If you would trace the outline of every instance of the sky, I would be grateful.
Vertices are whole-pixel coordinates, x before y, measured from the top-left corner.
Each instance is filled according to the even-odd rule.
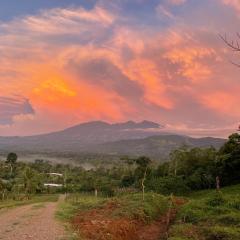
[[[240,119],[240,109],[237,105],[240,101],[240,70],[229,61],[240,62],[240,55],[228,48],[218,36],[227,34],[228,39],[237,40],[240,20],[240,1],[236,0],[80,0],[9,0],[0,2],[0,136],[32,135],[55,131],[84,122],[100,120],[112,123],[116,122],[149,120],[163,124],[168,131],[195,136],[216,136],[225,137],[236,130]]]

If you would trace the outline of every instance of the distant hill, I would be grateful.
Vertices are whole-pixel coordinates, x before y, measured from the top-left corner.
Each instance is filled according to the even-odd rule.
[[[201,138],[197,139],[184,136],[172,135],[164,131],[164,126],[160,124],[148,121],[137,122],[131,121],[121,123],[111,124],[99,121],[83,123],[66,129],[65,130],[51,133],[33,136],[19,137],[0,137],[0,151],[16,151],[38,153],[68,152],[79,153],[83,152],[107,154],[127,154],[134,155],[167,156],[171,150],[183,145],[183,144],[194,147],[206,147],[210,146],[219,147],[224,143],[225,139],[211,138]]]
[[[166,158],[172,150],[176,149],[184,145],[191,148],[198,147],[202,148],[211,146],[216,148],[220,148],[224,143],[226,139],[214,138],[210,137],[200,138],[192,138],[187,136],[173,135],[163,135],[159,136],[153,136],[142,139],[123,140],[109,143],[101,144],[93,147],[88,150],[93,151],[100,153],[118,155],[129,155],[134,156],[145,155],[157,158],[157,159],[162,158]]]

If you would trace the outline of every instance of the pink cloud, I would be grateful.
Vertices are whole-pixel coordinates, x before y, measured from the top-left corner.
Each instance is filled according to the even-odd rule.
[[[227,59],[230,54],[209,27],[195,29],[183,22],[174,22],[180,20],[171,14],[171,7],[186,3],[183,1],[171,0],[165,7],[167,19],[172,16],[171,25],[165,28],[156,26],[144,26],[134,23],[133,19],[125,17],[120,11],[97,5],[91,10],[80,8],[57,9],[45,10],[33,16],[27,16],[4,23],[0,23],[0,91],[10,96],[14,93],[28,98],[35,111],[34,117],[24,114],[20,111],[9,117],[13,123],[8,129],[1,127],[1,134],[28,134],[45,132],[60,129],[84,121],[100,119],[110,121],[119,121],[133,119],[139,120],[148,119],[165,123],[179,131],[185,132],[189,129],[193,133],[195,128],[198,133],[204,128],[212,131],[223,126],[231,126],[239,120],[240,112],[234,108],[240,99],[237,91],[239,70],[228,64]],[[219,126],[213,126],[216,121]],[[226,4],[231,2],[226,0]]]
[[[227,5],[234,8],[238,11],[240,11],[240,2],[237,0],[222,0],[223,4]]]
[[[175,5],[176,6],[181,5],[187,2],[187,0],[168,0],[168,3],[171,5]]]

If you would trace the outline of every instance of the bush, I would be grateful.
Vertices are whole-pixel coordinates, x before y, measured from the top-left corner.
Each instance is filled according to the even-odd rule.
[[[121,181],[121,187],[129,187],[133,185],[135,181],[135,180],[134,176],[123,176],[122,180]]]
[[[191,190],[187,186],[184,180],[180,177],[170,176],[171,177],[167,177],[153,178],[147,181],[146,185],[148,189],[148,190],[152,190],[158,193],[166,195],[169,195],[173,193],[175,195],[180,195],[188,193]]]
[[[130,194],[123,196],[120,198],[115,199],[118,203],[120,207],[114,211],[114,215],[119,215],[127,217],[134,219],[140,219],[144,221],[151,221],[157,218],[166,212],[166,211],[168,207],[168,202],[167,198],[166,198],[161,195],[153,193],[146,193],[145,195],[145,199],[143,202],[142,198],[142,194]]]
[[[103,196],[106,197],[113,197],[115,194],[114,189],[110,186],[104,186],[100,188],[100,190]]]

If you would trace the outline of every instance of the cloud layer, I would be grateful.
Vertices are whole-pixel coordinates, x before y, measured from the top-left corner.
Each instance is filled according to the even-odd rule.
[[[227,62],[235,57],[219,39],[217,34],[229,32],[237,31],[238,14],[239,6],[236,1],[225,0],[203,1],[199,4],[187,0],[151,1],[150,5],[143,0],[135,0],[130,3],[141,7],[141,11],[136,11],[129,7],[130,1],[117,1],[113,5],[103,0],[98,2],[91,10],[81,6],[40,10],[38,14],[22,16],[7,22],[0,22],[0,91],[5,94],[0,99],[0,135],[27,135],[57,130],[80,122],[99,119],[113,122],[118,121],[148,119],[162,123],[177,131],[197,135],[226,135],[232,131],[240,116],[237,104],[240,100],[239,70]],[[190,22],[191,14],[196,17]],[[211,7],[216,10],[213,16]],[[226,19],[220,18],[223,13]]]
[[[16,119],[22,118],[24,116],[29,116],[34,114],[34,110],[29,101],[26,99],[20,96],[14,96],[8,97],[0,96],[0,124],[3,125],[8,125],[13,123],[13,119],[15,118]]]

